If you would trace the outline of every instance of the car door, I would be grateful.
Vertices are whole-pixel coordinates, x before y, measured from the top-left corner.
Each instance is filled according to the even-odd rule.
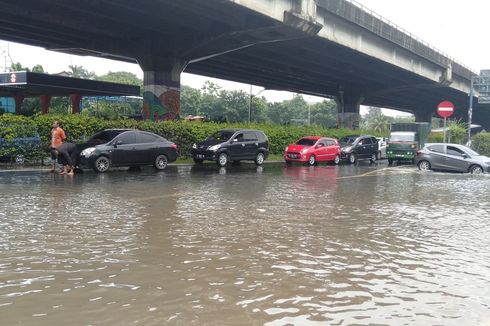
[[[448,170],[464,172],[468,172],[469,164],[467,160],[468,155],[462,150],[455,146],[447,145],[446,148],[446,154],[444,158],[444,168]]]
[[[324,142],[326,143],[325,152],[326,152],[325,154],[326,160],[330,161],[334,160],[338,153],[338,150],[336,144],[333,140],[328,139]]]
[[[158,150],[157,146],[157,142],[158,136],[145,132],[137,132],[136,136],[136,140],[134,156],[134,163],[141,164],[152,164],[157,155]]]
[[[328,157],[327,139],[320,139],[315,146],[316,147],[315,152],[315,156],[316,154],[317,161],[326,161]]]
[[[370,145],[372,145],[370,138],[361,138],[358,143],[358,147],[357,152],[358,157],[361,158],[370,157]]]
[[[436,145],[432,145],[427,148],[427,149],[429,153],[427,156],[427,160],[428,159],[430,164],[431,164],[432,169],[441,169],[444,167],[445,153],[445,145],[437,144]]]
[[[113,143],[112,143],[114,147],[112,151],[112,155],[111,162],[112,165],[129,165],[135,160],[136,148],[136,131],[128,131],[123,133],[122,133],[114,139]]]
[[[237,132],[232,138],[230,145],[230,152],[229,150],[231,160],[237,160],[244,159],[244,158],[246,154],[246,143],[243,132]]]
[[[259,144],[258,139],[256,133],[252,131],[248,131],[243,133],[244,135],[245,148],[244,155],[246,159],[255,159],[256,156],[258,152]]]

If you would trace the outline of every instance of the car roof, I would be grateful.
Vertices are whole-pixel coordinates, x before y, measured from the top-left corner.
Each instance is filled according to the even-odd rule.
[[[300,139],[306,139],[317,140],[323,137],[320,136],[305,136]]]
[[[232,132],[247,131],[258,132],[262,132],[262,131],[251,129],[234,128],[228,128],[219,130],[221,132]]]

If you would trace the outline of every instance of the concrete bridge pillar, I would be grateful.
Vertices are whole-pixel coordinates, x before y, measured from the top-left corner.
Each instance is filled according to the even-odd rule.
[[[417,110],[413,112],[413,113],[415,117],[415,122],[427,122],[431,123],[434,112],[434,110],[425,108],[426,109],[421,108]]]
[[[339,95],[336,97],[337,111],[337,126],[340,128],[358,129],[360,122],[360,106],[364,99],[361,95],[354,93],[346,93],[342,91],[339,91]]]
[[[149,119],[153,121],[166,120],[175,120],[179,118],[180,110],[180,80],[181,74],[187,63],[185,60],[164,58],[150,58],[146,57],[138,60],[140,65],[144,72],[143,115],[143,119]]]

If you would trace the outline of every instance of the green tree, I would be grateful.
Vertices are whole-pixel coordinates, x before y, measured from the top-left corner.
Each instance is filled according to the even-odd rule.
[[[27,67],[23,67],[21,63],[17,62],[18,63],[12,63],[10,69],[10,70],[15,72],[18,71],[25,71],[29,72],[31,70]]]
[[[329,128],[337,126],[337,109],[335,101],[331,100],[322,100],[324,101],[314,104],[310,104],[310,118],[311,124],[315,124],[321,126]]]
[[[45,73],[43,66],[39,64],[38,64],[34,66],[33,65],[32,72],[37,73]]]
[[[389,126],[392,121],[390,117],[383,115],[381,108],[370,107],[368,112],[365,116],[361,118],[361,129],[377,131],[378,132],[386,132],[389,130]]]
[[[141,91],[142,93],[143,91],[143,80],[139,78],[134,74],[129,72],[120,71],[116,72],[111,72],[111,71],[106,74],[96,77],[97,80],[102,81],[132,85],[139,86]]]
[[[71,77],[75,78],[88,79],[96,79],[97,76],[96,76],[95,72],[90,72],[82,66],[74,65],[69,65],[69,69],[71,70],[69,73]]]

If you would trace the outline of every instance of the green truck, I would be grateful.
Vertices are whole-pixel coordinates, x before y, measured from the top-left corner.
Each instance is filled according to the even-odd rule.
[[[399,162],[406,161],[414,162],[417,151],[423,147],[427,140],[430,132],[430,124],[426,122],[422,122],[420,123],[416,122],[414,123],[395,123],[391,124],[389,140],[387,144],[386,156],[388,160],[389,164],[391,164],[395,161]]]

